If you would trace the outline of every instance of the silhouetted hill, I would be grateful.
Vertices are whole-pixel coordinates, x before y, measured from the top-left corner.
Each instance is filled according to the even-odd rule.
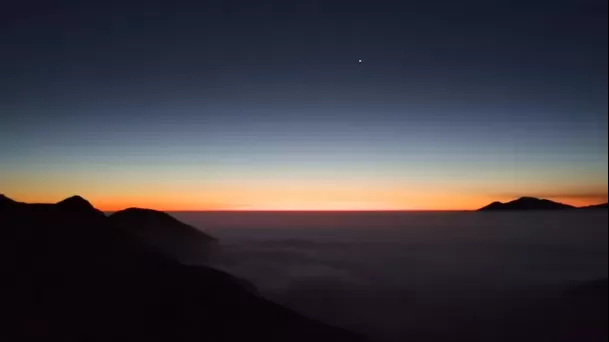
[[[12,203],[16,203],[15,201],[9,198],[2,194],[0,194],[0,205],[5,204]]]
[[[140,243],[122,227],[115,227],[109,218],[102,214],[82,198],[74,197],[56,204],[27,204],[1,199],[0,204],[0,268],[3,272],[0,290],[0,340],[5,341],[203,341],[361,341],[361,337],[307,318],[260,297],[245,288],[240,280],[225,273],[206,267],[185,266]]]
[[[122,229],[128,234],[165,254],[176,258],[185,263],[199,263],[207,258],[216,244],[216,240],[212,237],[202,232],[197,229],[178,220],[166,213],[148,209],[130,208],[114,213],[108,217],[113,225]]]
[[[70,197],[63,200],[57,203],[57,205],[64,206],[69,206],[71,209],[76,210],[86,211],[87,210],[95,210],[95,208],[86,200],[79,196],[75,195],[75,196]]]
[[[478,211],[502,211],[525,210],[557,210],[574,209],[575,207],[569,205],[548,200],[544,199],[540,199],[531,197],[522,197],[520,198],[506,203],[498,202],[494,202],[482,208],[478,209]]]
[[[91,215],[97,216],[97,219],[103,219],[106,215],[102,211],[95,209],[91,203],[79,196],[73,196],[56,203],[56,206],[67,212],[71,212],[73,216],[81,215],[85,215],[84,219],[85,218]]]
[[[608,209],[609,207],[608,203],[604,203],[602,204],[593,205],[589,206],[582,207],[579,209],[588,209],[592,210],[597,209]]]

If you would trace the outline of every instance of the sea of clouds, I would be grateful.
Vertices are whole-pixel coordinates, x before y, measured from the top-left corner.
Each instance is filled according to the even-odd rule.
[[[509,297],[514,291],[543,291],[556,288],[564,288],[588,281],[607,277],[608,256],[607,237],[607,211],[603,212],[503,213],[440,212],[432,213],[174,213],[175,217],[199,228],[219,239],[221,247],[218,254],[206,262],[252,282],[261,294],[300,312],[327,322],[394,340],[404,338],[415,329],[456,320],[464,306],[490,306]]]

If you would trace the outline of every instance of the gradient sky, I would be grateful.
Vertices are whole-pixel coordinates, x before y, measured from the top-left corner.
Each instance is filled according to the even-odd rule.
[[[544,197],[574,204],[607,202],[608,172],[607,83],[607,2],[602,0],[545,1],[332,1],[174,1],[156,4],[137,1],[26,1],[0,5],[0,192],[17,200],[44,202],[79,194],[106,211],[135,206],[171,210],[252,209],[473,209],[493,200],[506,200],[524,195]]]

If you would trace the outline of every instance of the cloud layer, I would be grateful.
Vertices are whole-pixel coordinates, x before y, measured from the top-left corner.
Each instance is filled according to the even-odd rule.
[[[221,239],[221,252],[211,261],[214,265],[252,282],[262,295],[318,319],[393,341],[411,337],[414,332],[423,330],[426,337],[439,326],[464,320],[464,309],[483,311],[507,300],[509,293],[563,287],[607,276],[607,213],[565,213],[483,214],[469,213],[385,214],[314,214],[248,214],[233,213],[225,219],[182,216],[191,223],[208,224],[208,232]]]

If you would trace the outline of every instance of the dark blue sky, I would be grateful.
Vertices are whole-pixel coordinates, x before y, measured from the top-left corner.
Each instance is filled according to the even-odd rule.
[[[367,203],[371,207],[433,207],[454,207],[488,198],[524,195],[601,200],[607,195],[607,1],[209,1],[158,3],[129,1],[25,1],[0,7],[0,146],[0,190],[30,198],[55,198],[71,191],[87,194],[105,204],[120,200],[125,191],[138,192],[137,184],[162,183],[165,190],[148,196],[179,197],[192,188],[218,196],[191,197],[190,207],[204,207],[211,201],[225,207],[284,207],[282,200],[300,207],[315,207],[314,200],[287,200],[310,196],[301,190],[279,190],[271,199],[254,195],[258,188],[286,188],[276,183],[279,178],[295,187],[312,188],[335,203]],[[47,181],[62,185],[46,189]],[[329,184],[340,184],[339,189],[328,190]]]

